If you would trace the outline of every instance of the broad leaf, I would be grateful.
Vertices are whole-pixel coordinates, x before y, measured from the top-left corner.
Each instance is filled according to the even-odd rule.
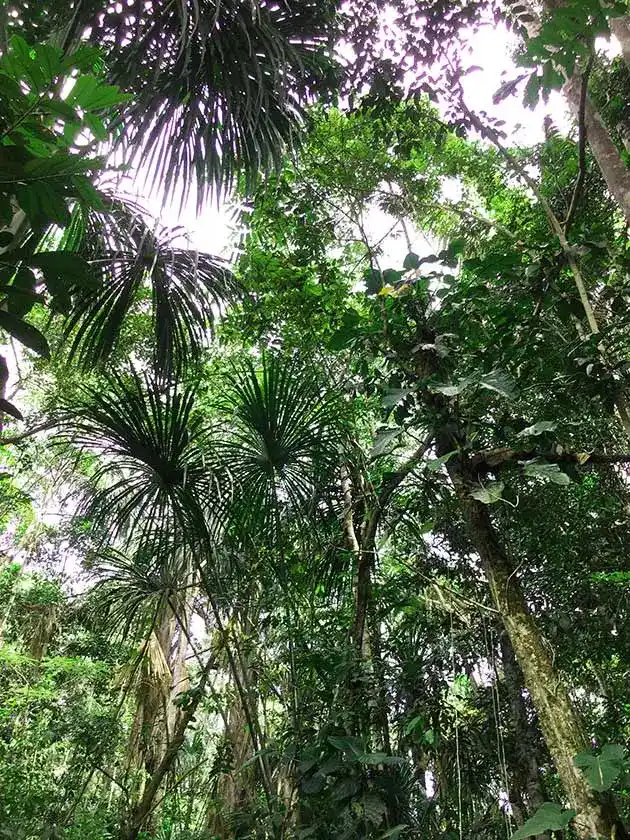
[[[623,746],[616,744],[607,744],[602,747],[600,755],[594,755],[589,752],[582,752],[574,757],[574,764],[581,769],[593,788],[600,792],[608,790],[612,787],[614,783],[625,769],[626,750]]]
[[[538,436],[546,432],[555,430],[557,426],[556,422],[548,421],[540,421],[524,429],[518,433],[517,437],[523,437]]]
[[[16,339],[39,355],[45,358],[50,358],[50,350],[47,342],[42,333],[30,324],[8,312],[0,310],[0,329],[4,330]]]
[[[512,835],[512,840],[523,840],[523,838],[531,837],[549,831],[560,831],[566,829],[573,818],[577,813],[573,810],[563,810],[561,806],[556,803],[547,802],[542,805],[534,814],[531,818],[526,821],[523,826]]]
[[[448,453],[444,455],[426,462],[426,466],[428,470],[432,472],[436,472],[440,470],[453,456],[457,454],[456,450]]]
[[[559,465],[533,459],[525,464],[523,470],[524,475],[531,477],[543,478],[561,486],[568,486],[571,482],[570,477],[560,469]]]
[[[374,459],[391,452],[391,445],[399,436],[404,430],[399,427],[381,427],[377,431],[374,443],[369,458]]]
[[[475,490],[471,491],[470,496],[475,499],[487,505],[493,504],[501,500],[504,487],[504,483],[499,481],[495,482],[491,482],[488,484]]]
[[[479,378],[479,385],[485,389],[494,391],[508,398],[513,397],[516,391],[516,386],[514,381],[507,373],[500,371],[492,371],[492,372]]]

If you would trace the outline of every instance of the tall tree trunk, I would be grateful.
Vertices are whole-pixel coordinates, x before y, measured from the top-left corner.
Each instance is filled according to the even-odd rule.
[[[587,141],[603,176],[610,193],[621,209],[628,223],[630,224],[630,171],[623,161],[619,151],[612,139],[610,133],[601,116],[587,95],[584,105],[584,122]],[[563,87],[563,92],[573,114],[576,119],[580,118],[582,79],[578,73],[569,78]]]
[[[575,827],[580,838],[606,838],[612,840],[621,840],[628,837],[611,804],[593,790],[573,761],[573,757],[587,747],[581,722],[574,708],[567,689],[558,677],[540,632],[528,608],[514,569],[498,537],[490,519],[487,506],[469,496],[461,494],[470,529],[473,544],[482,561],[496,607],[500,612],[539,718],[541,729],[570,804],[577,812]]]
[[[238,813],[247,809],[255,793],[255,784],[253,776],[253,765],[244,771],[243,766],[253,755],[252,741],[248,729],[247,719],[238,693],[234,690],[227,713],[228,723],[224,736],[230,765],[221,776],[218,783],[216,801],[209,806],[206,824],[211,833],[224,839],[239,836]]]
[[[601,116],[587,95],[584,104],[584,121],[587,142],[600,169],[610,193],[619,206],[630,225],[630,170],[626,167],[614,142]],[[574,117],[579,121],[581,114],[582,74],[578,72],[569,77],[562,67],[557,67],[566,80],[562,90]],[[525,25],[529,38],[535,37],[540,32],[540,21],[528,0],[524,0],[520,5],[528,5],[530,13],[528,21]],[[552,16],[554,11],[564,5],[564,0],[544,0],[544,12]],[[615,19],[611,19],[611,31],[614,26],[623,38],[626,46],[630,45],[626,32],[628,24],[614,23]],[[627,48],[622,44],[625,58]],[[628,18],[616,19],[626,22]]]
[[[133,810],[129,820],[121,828],[119,835],[120,840],[136,840],[153,810],[156,797],[164,780],[174,764],[180,749],[184,743],[187,729],[193,719],[203,695],[210,672],[215,665],[211,656],[204,668],[200,681],[185,710],[180,712],[178,721],[167,748],[145,787],[142,797]]]
[[[539,766],[538,728],[529,720],[528,711],[522,693],[524,682],[522,670],[519,666],[508,634],[504,630],[500,639],[501,658],[503,670],[503,680],[510,707],[510,719],[509,724],[512,740],[512,746],[507,757],[510,780],[510,800],[516,820],[519,826],[544,803],[545,797],[542,789]],[[548,840],[549,834],[537,834],[537,840]]]
[[[621,48],[624,61],[630,71],[630,16],[610,18],[609,22],[610,30],[617,40]]]

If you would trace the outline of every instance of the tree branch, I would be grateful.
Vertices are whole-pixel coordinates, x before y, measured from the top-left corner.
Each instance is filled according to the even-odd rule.
[[[486,450],[473,454],[470,459],[470,465],[477,474],[482,474],[503,468],[508,464],[521,461],[530,461],[534,459],[541,459],[547,463],[558,464],[575,464],[581,466],[585,465],[605,464],[609,465],[630,463],[630,453],[625,453],[609,455],[604,453],[592,452],[570,452],[549,450],[543,451],[534,449],[522,450],[515,450],[508,448],[498,448],[491,450]]]
[[[586,68],[582,77],[578,117],[578,160],[579,170],[567,216],[564,225],[565,235],[568,235],[573,222],[582,191],[586,173],[586,147],[587,135],[585,118],[587,97],[588,83],[594,62],[594,53],[592,52],[589,58]]]

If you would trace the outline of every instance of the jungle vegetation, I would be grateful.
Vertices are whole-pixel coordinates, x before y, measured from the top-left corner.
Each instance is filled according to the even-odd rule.
[[[630,8],[623,0],[167,0],[6,0],[0,6],[0,836],[17,840],[538,840],[630,837]],[[475,37],[490,26],[511,35],[514,50],[489,112],[470,103]],[[160,220],[162,207],[195,207],[201,221],[214,204],[232,218],[231,257],[208,229],[206,250]],[[533,127],[547,101],[565,103],[532,142],[502,118],[510,102]]]

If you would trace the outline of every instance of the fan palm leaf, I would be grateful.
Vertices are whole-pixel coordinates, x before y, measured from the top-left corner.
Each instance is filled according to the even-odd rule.
[[[45,15],[31,15],[38,37],[45,37],[56,28],[64,32],[64,41],[83,32],[90,31],[90,39],[105,49],[110,79],[134,95],[121,114],[121,142],[130,148],[133,158],[147,165],[155,184],[159,184],[167,198],[180,191],[183,199],[196,184],[199,206],[208,190],[219,190],[232,185],[238,172],[244,171],[250,179],[261,170],[277,165],[285,147],[292,142],[302,119],[303,107],[317,90],[332,87],[331,63],[327,56],[335,19],[335,4],[329,0],[296,0],[289,2],[270,0],[134,0],[110,5],[91,0],[75,4],[52,0]]]
[[[107,360],[116,346],[127,318],[133,312],[150,311],[154,367],[164,375],[176,374],[198,360],[217,316],[225,304],[238,296],[238,285],[226,262],[216,256],[179,247],[176,242],[182,235],[181,228],[168,229],[156,223],[151,226],[142,207],[120,198],[109,197],[106,203],[107,209],[85,213],[78,208],[75,226],[70,231],[67,243],[90,263],[94,282],[76,284],[65,326],[65,335],[70,340],[70,352],[86,368],[97,366]]]
[[[86,608],[97,623],[123,639],[144,637],[158,616],[162,615],[171,602],[177,602],[181,591],[191,585],[194,578],[194,572],[183,559],[182,553],[174,550],[165,551],[163,545],[154,547],[149,545],[143,549],[129,554],[110,547],[96,554],[91,560],[91,568],[97,580],[87,596]]]
[[[84,450],[99,456],[92,479],[93,491],[81,506],[81,512],[113,541],[121,541],[123,545],[153,551],[156,557],[165,554],[169,556],[183,547],[211,542],[219,527],[222,491],[218,480],[206,465],[207,434],[199,417],[193,413],[194,392],[191,388],[163,387],[153,378],[133,373],[130,377],[108,376],[105,389],[85,388],[80,398],[64,406],[59,415],[60,437]]]
[[[343,435],[338,402],[326,395],[315,372],[300,359],[287,360],[275,355],[264,355],[259,371],[250,360],[228,378],[228,390],[219,403],[230,424],[225,439],[218,444],[217,450],[234,480],[238,511],[250,524],[255,520],[277,523],[286,510],[298,515],[314,503],[315,488],[328,482],[338,466],[340,445]]]

